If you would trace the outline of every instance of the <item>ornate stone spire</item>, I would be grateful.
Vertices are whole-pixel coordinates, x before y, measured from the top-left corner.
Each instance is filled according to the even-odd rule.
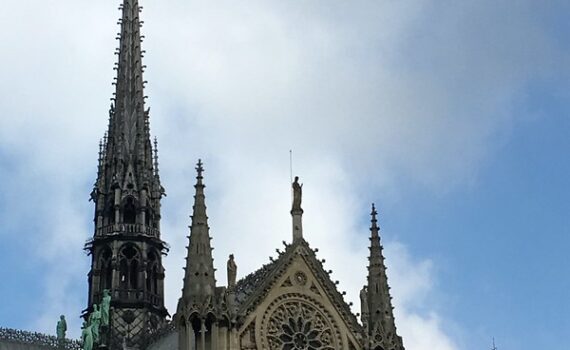
[[[197,172],[197,181],[195,186],[196,192],[194,198],[192,221],[190,228],[189,244],[187,252],[185,273],[182,300],[186,306],[197,305],[202,305],[207,307],[207,304],[212,301],[216,285],[210,241],[208,218],[206,214],[205,196],[204,192],[203,175],[204,169],[201,160],[199,160],[196,168]]]
[[[153,149],[150,136],[149,112],[144,105],[144,85],[140,28],[142,23],[139,17],[140,8],[137,0],[124,0],[121,6],[120,32],[117,37],[119,44],[117,51],[118,61],[115,68],[117,74],[114,84],[116,88],[110,109],[108,130],[100,144],[97,179],[90,197],[95,203],[95,230],[93,238],[87,242],[85,248],[92,256],[91,269],[89,276],[89,295],[87,312],[100,302],[105,289],[111,290],[113,310],[110,316],[113,327],[103,336],[104,344],[117,349],[123,340],[127,338],[128,346],[142,347],[147,331],[160,327],[168,313],[164,305],[164,270],[161,259],[168,251],[168,245],[160,239],[161,199],[164,194],[157,171],[158,159],[153,157]]]
[[[299,178],[297,175],[292,185],[293,199],[291,212],[293,224],[293,242],[297,242],[303,238],[302,220],[303,210],[301,207],[302,195],[302,190],[303,184],[299,184]]]
[[[118,60],[115,68],[117,75],[114,84],[116,88],[109,113],[109,126],[102,156],[102,166],[99,170],[98,178],[95,186],[97,190],[104,191],[113,186],[128,187],[132,189],[139,189],[144,187],[158,195],[162,195],[163,190],[158,177],[153,169],[154,165],[153,150],[150,137],[149,116],[149,110],[145,108],[144,87],[142,57],[144,52],[141,48],[142,36],[140,30],[142,23],[139,17],[140,8],[137,0],[124,0],[121,6],[122,16],[119,22],[120,26],[119,41],[119,47],[116,53]]]
[[[379,346],[384,349],[394,349],[399,350],[403,349],[402,339],[397,335],[396,330],[391,299],[384,260],[377,219],[377,212],[374,204],[372,204],[371,221],[370,253],[368,271],[368,284],[366,289],[368,306],[361,309],[368,311],[368,315],[363,315],[363,321],[366,322],[365,327],[367,334],[369,349],[375,349]]]

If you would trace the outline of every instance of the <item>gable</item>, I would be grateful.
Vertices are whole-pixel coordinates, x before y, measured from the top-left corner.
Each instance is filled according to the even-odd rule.
[[[295,342],[299,342],[315,350],[352,350],[361,349],[362,329],[348,306],[307,244],[304,241],[289,248],[272,266],[271,270],[265,272],[265,278],[242,304],[243,322],[238,332],[241,349],[272,349],[279,350],[294,347]]]

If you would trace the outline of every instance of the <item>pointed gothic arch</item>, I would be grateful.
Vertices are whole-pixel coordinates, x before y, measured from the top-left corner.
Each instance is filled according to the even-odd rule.
[[[146,290],[150,297],[150,300],[153,305],[158,305],[159,302],[158,295],[160,293],[159,288],[160,261],[160,254],[152,247],[147,253],[147,261],[145,274],[146,278],[145,284]]]
[[[131,290],[138,289],[139,285],[139,269],[141,260],[141,256],[139,251],[134,245],[130,244],[126,244],[121,247],[119,254],[119,283],[120,289],[127,290]]]
[[[123,223],[128,224],[135,224],[137,220],[137,203],[136,199],[132,196],[127,196],[123,201],[122,205]]]
[[[99,254],[98,259],[98,265],[100,270],[99,293],[102,293],[103,290],[112,288],[112,276],[113,272],[112,261],[112,250],[106,245]]]

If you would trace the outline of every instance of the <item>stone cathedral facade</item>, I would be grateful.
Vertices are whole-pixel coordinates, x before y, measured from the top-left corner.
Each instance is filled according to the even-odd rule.
[[[218,285],[215,273],[206,207],[204,167],[200,160],[196,167],[195,192],[183,287],[176,310],[166,310],[164,303],[164,269],[162,261],[168,251],[168,245],[161,238],[161,200],[165,193],[159,174],[156,142],[151,139],[149,113],[145,106],[141,38],[138,0],[123,0],[121,11],[116,89],[110,109],[108,130],[100,145],[97,178],[91,196],[94,206],[94,235],[84,246],[91,259],[91,268],[88,274],[88,304],[83,313],[86,317],[100,304],[105,290],[111,293],[109,325],[102,330],[99,343],[93,349],[206,350],[404,350],[402,339],[397,333],[380,239],[376,210],[372,205],[370,235],[370,250],[367,283],[360,292],[360,313],[355,315],[316,255],[302,229],[301,187],[297,178],[293,184],[294,198],[292,209],[292,237],[278,257],[236,282],[236,266],[231,256],[227,265],[227,285]],[[64,348],[78,349],[80,342],[69,342]],[[55,348],[45,344],[30,349]],[[0,350],[4,345],[0,331]],[[20,343],[21,349],[29,348]]]

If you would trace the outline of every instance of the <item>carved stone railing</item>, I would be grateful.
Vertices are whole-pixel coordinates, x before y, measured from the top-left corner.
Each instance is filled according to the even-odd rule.
[[[150,292],[137,289],[112,289],[111,294],[114,300],[129,301],[142,301],[151,303],[154,306],[159,307],[163,306],[162,299],[156,294],[150,293]],[[100,299],[101,293],[95,293],[95,299],[98,300]]]
[[[139,224],[130,224],[118,223],[101,227],[96,229],[96,236],[103,235],[107,235],[116,233],[120,233],[128,235],[134,235],[143,234],[154,237],[159,238],[160,234],[159,230],[150,226]]]
[[[12,342],[15,343],[28,344],[45,347],[53,349],[76,350],[82,349],[82,345],[80,341],[67,339],[60,341],[54,336],[48,335],[41,333],[5,328],[0,327],[0,341]]]

